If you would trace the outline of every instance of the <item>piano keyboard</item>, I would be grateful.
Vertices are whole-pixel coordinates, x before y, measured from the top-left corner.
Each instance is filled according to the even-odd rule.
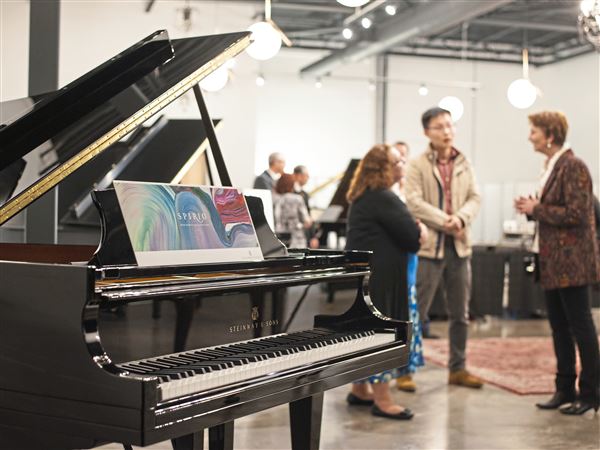
[[[321,329],[313,329],[306,331],[277,335],[216,347],[191,351],[138,361],[119,364],[119,367],[137,376],[158,377],[160,397],[162,401],[184,396],[274,373],[361,351],[395,342],[395,333],[376,333],[375,331],[337,332]]]

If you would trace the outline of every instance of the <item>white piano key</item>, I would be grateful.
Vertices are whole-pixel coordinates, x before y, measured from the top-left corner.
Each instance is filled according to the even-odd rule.
[[[263,376],[319,362],[324,360],[349,354],[394,342],[395,338],[394,333],[378,333],[369,336],[357,338],[328,345],[314,349],[304,350],[294,353],[261,361],[253,362],[207,373],[161,383],[159,385],[160,397],[162,401],[196,393]],[[239,342],[232,345],[262,340],[266,338]]]

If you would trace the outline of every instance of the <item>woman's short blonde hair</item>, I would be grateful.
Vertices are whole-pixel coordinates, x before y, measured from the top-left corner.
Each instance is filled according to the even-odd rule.
[[[561,112],[557,111],[542,111],[528,116],[530,123],[536,127],[542,129],[546,137],[546,138],[553,137],[554,141],[553,142],[559,146],[562,146],[565,142],[569,126],[565,115]]]
[[[362,195],[368,189],[372,190],[387,189],[391,187],[394,181],[393,174],[393,164],[390,158],[391,146],[384,144],[377,144],[370,149],[360,162],[355,171],[347,195],[347,201],[352,202]]]

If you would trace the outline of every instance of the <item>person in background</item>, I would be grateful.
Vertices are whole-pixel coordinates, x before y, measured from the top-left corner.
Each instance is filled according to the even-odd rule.
[[[419,325],[419,343],[423,338],[432,339],[439,339],[440,335],[433,334],[430,330],[430,321],[429,317],[425,317],[425,320],[420,320]],[[416,385],[409,374],[397,379],[398,389],[409,392],[414,392],[416,389]],[[405,159],[408,163],[409,148],[408,144],[403,141],[398,141],[394,143],[394,145]],[[406,182],[406,177],[403,177],[397,185],[397,193],[406,204],[405,186]],[[443,283],[441,283],[437,290],[443,290]],[[416,292],[415,294],[415,300],[416,298]],[[415,373],[413,371],[409,373]]]
[[[274,213],[276,233],[289,235],[290,239],[287,246],[291,248],[307,248],[307,242],[305,230],[312,226],[312,222],[302,196],[294,192],[294,183],[295,179],[293,175],[283,173],[275,185]]]
[[[405,368],[398,369],[396,381],[396,388],[405,392],[416,392],[416,384],[412,376],[418,367],[424,366],[424,361],[422,347],[422,333],[421,324],[419,316],[416,292],[416,279],[418,264],[418,256],[414,253],[408,253],[407,265],[409,309],[409,319],[413,324],[413,330],[412,339],[410,345],[410,354],[408,364]],[[398,183],[398,194],[401,200],[405,202],[404,188],[405,180],[405,168],[408,160],[409,150],[409,145],[402,141],[396,141],[393,146],[400,154],[402,162],[402,171],[401,178]]]
[[[271,153],[268,159],[269,168],[255,178],[253,186],[254,189],[260,189],[273,190],[276,182],[284,172],[285,164],[285,157],[280,153]]]
[[[538,196],[520,197],[515,200],[515,208],[538,222],[532,250],[538,254],[540,283],[544,290],[548,317],[552,331],[554,349],[557,361],[557,371],[555,381],[556,391],[549,401],[536,404],[541,409],[560,409],[561,414],[580,415],[591,409],[598,410],[600,403],[600,357],[598,339],[590,308],[589,285],[600,282],[600,257],[598,243],[595,237],[594,199],[590,173],[584,162],[577,158],[565,142],[568,129],[567,118],[561,112],[546,111],[529,115],[530,127],[529,139],[535,151],[543,154],[546,158],[539,186]],[[580,394],[576,397],[576,354],[574,340],[579,350],[581,369],[578,385]]]
[[[417,296],[421,321],[425,323],[435,294],[442,280],[446,295],[449,320],[449,384],[481,389],[483,381],[466,371],[466,347],[468,331],[470,288],[470,257],[472,253],[470,234],[470,225],[479,210],[481,201],[472,166],[463,154],[454,147],[455,129],[450,112],[437,106],[426,111],[422,116],[423,129],[430,142],[424,153],[409,163],[405,188],[408,207],[412,215],[430,228],[429,238],[419,251],[419,263],[417,277]],[[423,329],[424,338],[427,332]]]
[[[370,296],[377,308],[385,315],[392,318],[408,320],[407,281],[407,265],[408,253],[415,253],[419,248],[421,240],[426,237],[426,228],[416,222],[409,213],[405,205],[390,188],[402,178],[402,161],[398,150],[386,145],[375,145],[368,152],[359,164],[353,176],[347,197],[350,207],[348,215],[346,250],[372,250],[371,273],[369,285]],[[395,377],[395,370],[390,370],[353,384],[346,401],[351,405],[372,405],[371,411],[373,415],[392,419],[407,420],[413,418],[413,413],[408,409],[396,404],[391,395],[388,383]]]
[[[295,180],[294,185],[294,191],[302,197],[305,203],[309,216],[311,215],[311,210],[309,202],[310,198],[309,194],[304,190],[304,186],[308,183],[309,177],[308,169],[303,165],[297,165],[292,172]],[[315,234],[316,232],[314,225],[306,230],[306,236],[310,248],[318,248],[319,242]]]
[[[401,157],[404,161],[404,168],[408,161],[409,151],[410,151],[409,147],[407,143],[403,141],[396,141],[392,146],[397,149],[400,153]],[[398,192],[401,199],[406,203],[405,190],[404,190],[406,179],[404,175],[405,168],[403,170],[403,175],[401,179],[397,184],[398,188]]]

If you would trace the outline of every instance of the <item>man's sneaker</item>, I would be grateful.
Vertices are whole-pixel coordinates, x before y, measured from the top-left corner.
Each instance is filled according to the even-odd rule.
[[[415,392],[416,390],[416,384],[413,380],[411,375],[404,375],[402,376],[401,376],[396,379],[396,383],[397,389],[406,392]]]
[[[471,374],[467,371],[463,369],[455,371],[449,373],[448,383],[452,385],[457,385],[472,388],[481,388],[484,384],[481,379]]]

